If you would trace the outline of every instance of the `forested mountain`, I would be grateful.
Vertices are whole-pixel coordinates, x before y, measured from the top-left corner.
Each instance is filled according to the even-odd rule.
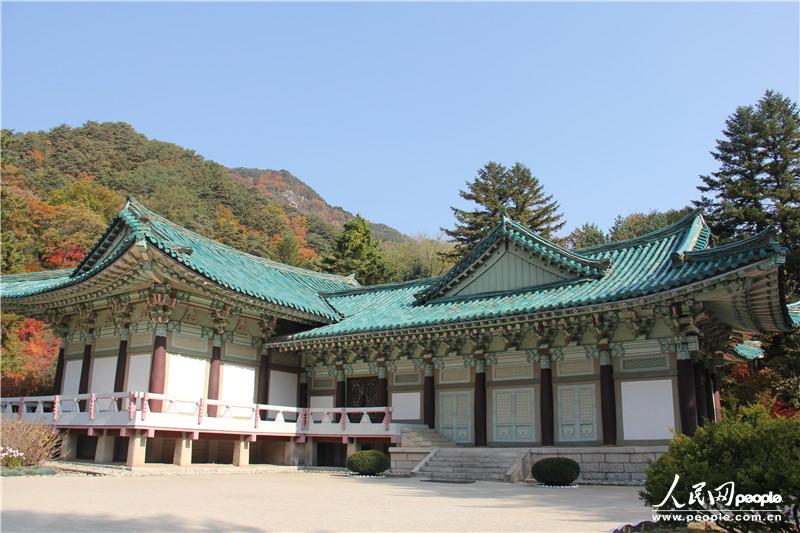
[[[152,209],[193,230],[254,254],[292,264],[316,267],[321,256],[326,254],[345,222],[354,217],[349,212],[331,206],[307,185],[287,171],[240,169],[231,170],[177,145],[147,138],[128,124],[88,122],[80,127],[59,126],[48,131],[26,132],[2,131],[2,272],[7,273],[74,266],[122,205],[126,194],[131,193]],[[401,242],[406,237],[388,226],[372,224],[377,239]]]

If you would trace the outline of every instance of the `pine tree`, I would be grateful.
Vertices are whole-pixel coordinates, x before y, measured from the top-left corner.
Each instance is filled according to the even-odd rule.
[[[564,240],[564,244],[569,248],[575,249],[588,247],[603,244],[608,240],[598,225],[594,223],[585,223],[571,232]]]
[[[362,216],[358,215],[345,224],[343,230],[336,240],[333,254],[323,259],[323,266],[327,271],[340,274],[348,274],[355,273],[357,281],[363,285],[382,283],[388,279],[389,273],[379,243],[373,238],[367,221]]]
[[[709,175],[701,176],[702,183],[698,188],[704,195],[695,204],[704,209],[710,225],[715,234],[723,240],[740,238],[762,230],[771,225],[778,229],[782,243],[789,248],[786,268],[789,279],[789,291],[796,294],[800,283],[800,114],[796,103],[779,93],[767,90],[756,106],[741,106],[726,120],[726,127],[712,155],[720,164],[719,170]]]
[[[444,233],[454,242],[454,249],[446,254],[453,260],[464,256],[473,246],[492,231],[496,225],[503,209],[513,219],[518,221],[545,237],[550,238],[565,225],[558,203],[551,196],[544,193],[544,187],[532,173],[528,167],[518,162],[510,168],[498,163],[490,161],[480,169],[472,182],[466,182],[467,189],[459,191],[460,197],[477,205],[473,210],[467,210],[451,207],[456,220],[456,225],[452,230],[443,228]]]

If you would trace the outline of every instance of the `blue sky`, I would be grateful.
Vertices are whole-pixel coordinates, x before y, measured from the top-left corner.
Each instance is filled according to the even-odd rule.
[[[99,3],[19,4],[3,2],[2,9],[2,127],[20,130],[46,129],[59,124],[79,125],[88,120],[129,122],[148,136],[181,144],[225,165],[287,169],[311,185],[331,203],[413,234],[452,225],[451,205],[460,205],[457,192],[487,160],[528,164],[562,206],[570,228],[590,220],[608,228],[617,214],[682,206],[697,197],[698,175],[716,168],[709,153],[734,107],[755,102],[768,87],[798,99],[798,4],[701,3],[325,4]]]

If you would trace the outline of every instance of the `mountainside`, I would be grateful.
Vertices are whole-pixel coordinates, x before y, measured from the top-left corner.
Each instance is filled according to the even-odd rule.
[[[329,252],[335,236],[352,216],[348,211],[328,205],[314,190],[287,171],[240,169],[231,170],[177,145],[147,138],[128,124],[88,122],[80,127],[59,126],[48,131],[26,132],[2,131],[2,269],[4,273],[68,267],[76,265],[124,202],[125,194],[133,194],[148,207],[193,230],[248,252],[291,264],[316,268],[321,257]],[[408,239],[397,231],[384,225],[373,224],[376,237],[389,242]]]
[[[232,176],[240,182],[256,190],[267,197],[278,201],[308,216],[313,215],[319,216],[323,221],[340,227],[345,223],[353,218],[353,214],[338,206],[331,206],[312,188],[287,170],[280,170],[245,168],[237,167],[228,170]],[[397,230],[384,224],[370,222],[370,228],[374,236],[379,240],[389,242],[400,242],[409,239]]]

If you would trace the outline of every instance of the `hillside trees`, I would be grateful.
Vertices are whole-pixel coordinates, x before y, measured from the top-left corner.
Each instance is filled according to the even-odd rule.
[[[378,242],[372,237],[367,221],[358,214],[355,218],[345,223],[344,229],[336,240],[333,253],[323,259],[323,266],[330,272],[345,275],[354,273],[357,281],[363,285],[368,285],[382,283],[389,280],[390,274]]]

